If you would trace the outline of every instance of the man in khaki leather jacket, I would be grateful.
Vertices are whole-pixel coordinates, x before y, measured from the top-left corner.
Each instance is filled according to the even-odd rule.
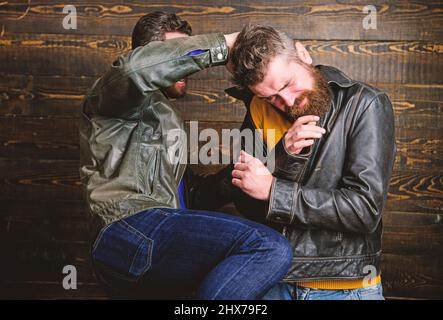
[[[172,14],[155,12],[141,18],[135,28],[133,36],[134,49],[118,58],[104,75],[95,82],[84,102],[80,127],[81,153],[81,176],[89,211],[93,221],[94,243],[92,247],[92,257],[98,277],[114,295],[128,297],[170,298],[187,297],[193,291],[199,299],[258,299],[287,274],[292,257],[292,250],[284,237],[266,226],[220,213],[186,209],[185,189],[182,180],[186,165],[179,161],[171,161],[171,151],[181,160],[187,151],[180,135],[174,141],[169,138],[168,133],[184,130],[183,121],[170,104],[168,97],[177,97],[185,93],[186,77],[205,68],[227,64],[229,49],[235,40],[236,34],[225,35],[218,33],[189,37],[191,30],[187,22]]]

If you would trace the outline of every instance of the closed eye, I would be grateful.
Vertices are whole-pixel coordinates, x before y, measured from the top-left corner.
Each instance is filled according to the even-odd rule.
[[[278,93],[282,91],[288,87],[290,83],[291,82],[287,82],[280,90],[279,89],[277,94],[266,97],[258,97],[265,100],[266,101],[271,102],[275,101],[276,96],[277,98]]]
[[[272,95],[274,96],[265,97],[261,98],[264,99],[266,101],[271,103],[274,102],[274,101],[276,97],[276,95]]]

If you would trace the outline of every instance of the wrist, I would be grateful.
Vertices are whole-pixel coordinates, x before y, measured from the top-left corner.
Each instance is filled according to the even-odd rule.
[[[235,32],[237,33],[225,34],[224,36],[229,50],[231,50],[232,49],[234,45],[236,40],[239,33],[240,32]]]
[[[268,201],[270,200],[271,189],[273,180],[273,176],[270,174],[267,178],[266,190],[265,195],[263,200]]]

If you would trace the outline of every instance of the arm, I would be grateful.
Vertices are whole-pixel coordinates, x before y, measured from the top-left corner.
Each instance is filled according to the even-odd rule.
[[[188,173],[187,180],[189,192],[189,206],[191,209],[208,210],[216,210],[232,201],[232,186],[230,182],[231,178],[232,165],[228,165],[216,173],[204,176],[195,174],[189,167],[187,171]]]
[[[319,116],[310,115],[299,117],[292,126],[279,141],[271,152],[267,164],[268,168],[272,171],[274,176],[278,177],[282,176],[286,179],[293,181],[298,181],[302,173],[305,164],[311,156],[312,150],[311,146],[314,144],[314,139],[319,139],[325,133],[325,129],[320,126],[316,126],[316,121],[320,120]]]
[[[334,189],[310,188],[282,178],[274,178],[271,189],[270,202],[267,219],[271,221],[286,224],[297,224],[307,227],[359,233],[370,233],[374,231],[380,222],[382,211],[387,193],[395,155],[394,118],[391,104],[386,95],[382,94],[375,98],[361,114],[355,126],[349,134],[348,156],[343,171],[343,175],[340,188]]]
[[[191,37],[173,39],[165,41],[155,41],[121,56],[113,63],[111,68],[100,80],[95,88],[98,98],[97,113],[109,116],[120,116],[137,108],[142,100],[146,98],[147,94],[162,88],[167,88],[179,80],[201,70],[213,66],[227,64],[228,50],[227,36],[217,32],[217,34],[200,35]]]

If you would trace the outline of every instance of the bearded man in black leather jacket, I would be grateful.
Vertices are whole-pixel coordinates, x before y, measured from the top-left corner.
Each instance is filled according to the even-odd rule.
[[[271,143],[265,134],[254,145],[254,156],[243,151],[237,163],[206,179],[204,188],[196,188],[194,195],[196,206],[205,207],[221,205],[224,199],[234,199],[237,209],[248,218],[268,224],[283,232],[293,246],[293,263],[283,282],[267,294],[267,299],[383,299],[380,268],[382,231],[382,214],[386,199],[395,156],[394,112],[388,96],[376,88],[350,78],[338,69],[327,66],[312,66],[312,59],[304,46],[275,29],[263,26],[250,26],[242,30],[231,52],[233,79],[238,86],[227,90],[228,94],[244,102],[247,110],[242,130],[275,130],[277,143]],[[267,154],[267,161],[255,156],[258,148],[258,154]],[[218,193],[216,198],[209,195]]]

